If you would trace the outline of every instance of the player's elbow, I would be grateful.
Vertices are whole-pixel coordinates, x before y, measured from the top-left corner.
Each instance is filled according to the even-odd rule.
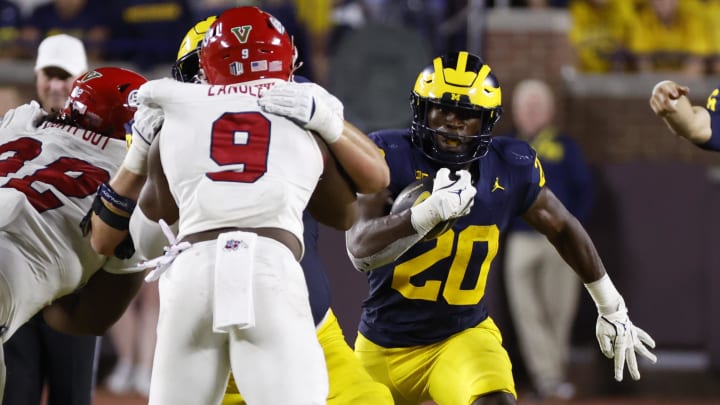
[[[363,182],[356,184],[357,192],[364,194],[374,194],[387,188],[390,183],[390,174],[388,166],[383,160],[380,164],[374,165],[370,170],[366,171],[366,177]]]
[[[97,253],[108,257],[113,255],[113,249],[110,249],[110,246],[107,244],[100,238],[96,238],[92,237],[90,241],[91,246],[93,250]]]
[[[96,253],[109,257],[113,256],[115,254],[115,250],[118,245],[124,238],[128,231],[119,231],[113,229],[112,235],[102,232],[92,232],[90,240],[90,244],[92,248]]]

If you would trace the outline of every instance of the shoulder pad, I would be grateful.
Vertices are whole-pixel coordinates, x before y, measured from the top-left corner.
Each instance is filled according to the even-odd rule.
[[[144,104],[161,104],[166,99],[171,99],[174,94],[183,86],[178,86],[181,84],[185,84],[169,78],[161,78],[159,79],[151,80],[141,85],[138,91],[138,101]]]
[[[405,148],[411,145],[409,134],[409,130],[380,130],[371,132],[368,137],[374,141],[377,145],[383,149],[390,148],[394,149]]]
[[[506,162],[512,165],[522,166],[535,164],[536,152],[527,142],[512,138],[501,136],[493,137],[490,147]]]

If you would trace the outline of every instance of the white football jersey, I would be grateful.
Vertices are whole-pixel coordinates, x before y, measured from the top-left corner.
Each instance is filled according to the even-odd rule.
[[[57,268],[38,268],[36,276],[48,281],[45,285],[66,293],[75,289],[89,278],[106,261],[105,257],[94,253],[89,243],[89,239],[82,236],[79,222],[89,210],[98,186],[109,179],[119,167],[125,154],[126,144],[124,140],[113,139],[71,126],[45,123],[35,132],[19,132],[15,130],[0,130],[0,230],[31,258],[43,256],[54,257],[57,262]],[[0,242],[4,243],[8,238],[2,238]]]
[[[181,83],[167,78],[145,83],[140,89],[138,97],[141,102],[160,106],[164,113],[164,123],[159,136],[161,158],[171,191],[180,211],[179,228],[180,237],[201,231],[225,227],[274,227],[291,231],[301,242],[303,231],[302,214],[323,170],[322,154],[316,141],[310,133],[286,118],[263,112],[256,102],[260,94],[281,80],[271,79],[221,86],[203,84]]]

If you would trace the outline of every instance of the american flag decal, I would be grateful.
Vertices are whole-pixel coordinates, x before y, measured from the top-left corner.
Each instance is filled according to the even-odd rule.
[[[251,69],[252,72],[263,71],[267,71],[268,69],[268,64],[267,60],[262,60],[258,61],[252,61],[250,65]]]

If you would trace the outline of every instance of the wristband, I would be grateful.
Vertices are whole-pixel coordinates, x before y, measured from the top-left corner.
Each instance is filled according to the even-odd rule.
[[[93,212],[99,216],[105,223],[114,228],[123,231],[128,231],[129,219],[136,205],[135,201],[129,198],[117,194],[107,183],[103,183],[99,188],[95,199],[92,206]]]
[[[603,315],[615,312],[625,307],[623,299],[611,280],[607,273],[601,278],[593,282],[584,284],[585,287],[591,296],[598,309],[599,313]]]
[[[123,162],[122,166],[129,171],[140,176],[145,176],[147,173],[147,158],[150,145],[141,140],[136,142],[131,143]]]
[[[440,214],[435,208],[435,207],[427,202],[430,197],[416,206],[411,207],[411,224],[419,235],[424,236],[433,229],[436,225],[442,221]]]

